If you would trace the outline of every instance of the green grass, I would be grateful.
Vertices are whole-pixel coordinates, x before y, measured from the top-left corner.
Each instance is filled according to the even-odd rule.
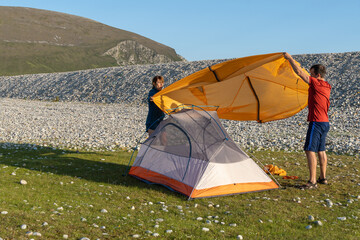
[[[24,144],[4,148],[0,147],[0,212],[7,211],[7,214],[0,214],[0,239],[19,239],[40,238],[25,235],[27,231],[40,232],[43,239],[62,239],[65,233],[72,239],[78,239],[82,237],[106,239],[130,239],[135,234],[139,234],[141,239],[156,239],[147,230],[161,234],[157,239],[236,239],[236,235],[241,235],[246,239],[360,239],[360,213],[358,196],[360,195],[359,176],[360,165],[358,156],[352,156],[329,154],[328,174],[331,185],[325,186],[321,185],[317,190],[301,190],[297,186],[305,183],[308,176],[306,161],[303,153],[267,152],[257,152],[251,153],[264,164],[274,164],[286,170],[289,175],[299,176],[300,180],[285,180],[280,177],[275,177],[285,189],[187,201],[186,197],[160,186],[146,184],[130,176],[121,176],[126,171],[131,152],[77,152],[40,147],[35,150]],[[318,226],[307,218],[311,215],[322,222],[324,226]],[[334,204],[331,208],[326,206],[325,199],[331,199]],[[337,217],[346,217],[346,221],[339,221]],[[23,224],[28,225],[26,230],[19,228]],[[26,185],[19,184],[22,179],[27,181]],[[201,231],[203,227],[209,228],[208,232]],[[312,225],[312,229],[306,230],[307,225]],[[155,223],[160,217],[164,221]],[[205,220],[210,220],[212,224],[207,224]],[[107,213],[100,212],[105,208]],[[229,225],[236,222],[236,226]],[[166,233],[170,229],[174,232]],[[42,226],[45,221],[48,225]],[[201,221],[195,219],[202,217]]]
[[[13,75],[30,74],[43,73],[62,72],[79,70],[106,67],[117,66],[116,62],[112,57],[106,56],[102,56],[102,53],[106,51],[106,49],[102,49],[100,45],[97,49],[95,46],[90,47],[78,46],[69,47],[45,45],[28,43],[0,43],[0,50],[4,53],[2,64],[0,67],[0,75],[8,76]]]

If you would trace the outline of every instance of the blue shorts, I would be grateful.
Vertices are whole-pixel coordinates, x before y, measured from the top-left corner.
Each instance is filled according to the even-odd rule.
[[[310,151],[314,152],[325,151],[325,144],[326,136],[328,132],[330,127],[329,122],[310,122],[309,125],[306,137],[304,148],[305,151]]]

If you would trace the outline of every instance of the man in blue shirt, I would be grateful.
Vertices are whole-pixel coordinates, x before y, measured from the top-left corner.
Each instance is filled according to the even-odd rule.
[[[161,76],[155,76],[152,81],[153,88],[149,91],[148,98],[147,97],[148,105],[148,113],[146,121],[146,130],[150,136],[165,116],[164,112],[153,102],[153,96],[157,93],[162,90],[164,83],[164,78]]]

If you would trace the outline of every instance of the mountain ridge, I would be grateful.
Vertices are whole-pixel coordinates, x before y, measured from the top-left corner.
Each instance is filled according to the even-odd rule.
[[[60,72],[89,69],[101,67],[107,67],[118,66],[118,62],[124,65],[137,64],[152,64],[175,61],[184,61],[184,59],[172,48],[135,33],[109,26],[91,19],[64,13],[57,12],[39,9],[18,7],[8,7],[0,6],[0,49],[2,53],[1,58],[0,75],[13,75],[39,73]],[[120,60],[108,55],[104,55],[107,51],[115,47],[122,42],[131,40],[139,46],[144,46],[144,48],[136,48],[128,49],[128,58],[122,57]],[[146,49],[146,53],[143,60],[142,49]],[[152,52],[152,58],[148,55],[149,48]],[[164,56],[159,58],[157,55]]]

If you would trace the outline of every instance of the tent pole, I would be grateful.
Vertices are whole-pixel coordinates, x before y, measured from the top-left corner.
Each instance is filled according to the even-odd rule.
[[[248,82],[253,93],[257,101],[257,121],[261,123],[262,121],[260,119],[260,102],[257,94],[256,93],[256,92],[251,82],[249,77],[247,75],[246,79],[247,77]]]
[[[249,153],[253,159],[257,160],[262,166],[262,169],[266,168],[265,167],[262,162],[253,155],[254,154]],[[271,173],[272,172],[268,171],[271,176],[276,183],[277,183],[280,188],[283,188],[281,185]]]
[[[140,136],[138,141],[137,142],[133,152],[129,160],[127,167],[122,175],[122,176],[126,176],[129,171],[130,165],[131,162],[134,154],[137,149],[140,142],[144,135],[147,133],[148,129],[146,129],[146,131]],[[164,118],[162,117],[159,118],[155,121],[152,123],[150,127],[154,125],[156,122],[160,121],[160,119]]]
[[[220,81],[217,75],[214,70],[213,71],[210,65],[209,67],[208,67],[211,72],[213,72],[214,75],[217,81],[220,82]]]

